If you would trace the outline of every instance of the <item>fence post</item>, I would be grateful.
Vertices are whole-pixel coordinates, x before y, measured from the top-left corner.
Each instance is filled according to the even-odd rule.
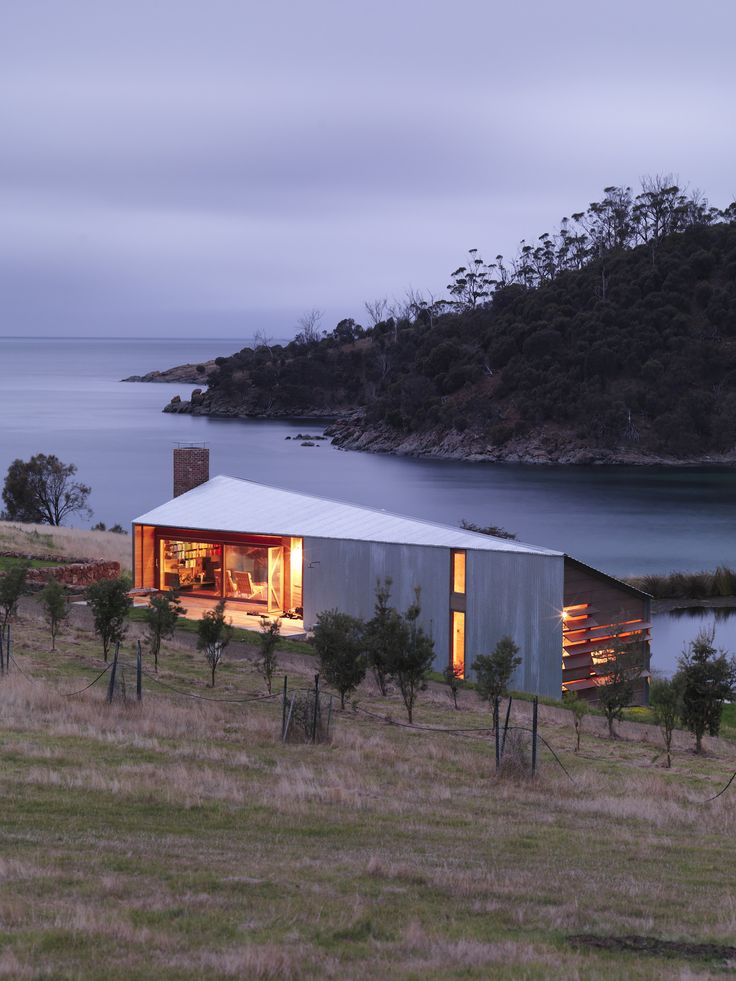
[[[313,723],[312,742],[316,744],[317,734],[317,723],[319,708],[319,674],[315,674],[315,700],[313,718]]]
[[[331,694],[329,697],[328,709],[328,713],[326,727],[326,738],[329,739],[331,721],[333,701],[333,697]]]
[[[0,675],[5,674],[4,655],[4,639],[6,631],[4,623],[0,628]]]
[[[513,700],[510,695],[506,713],[503,737],[501,745],[501,756],[503,755],[509,724],[512,701]]]
[[[136,695],[139,702],[142,700],[142,656],[141,641],[138,640],[137,645],[136,668]]]
[[[532,729],[532,776],[534,776],[536,771],[537,757],[537,744],[538,722],[538,696],[535,696],[533,700]]]
[[[496,770],[498,770],[500,765],[500,732],[499,719],[500,699],[497,695],[494,701],[494,713],[495,748]]]
[[[9,674],[10,666],[10,662],[12,655],[12,628],[10,623],[7,623],[7,630],[6,647],[5,658],[5,668],[6,674]]]
[[[118,659],[119,648],[119,644],[116,644],[116,648],[114,653],[112,665],[110,673],[110,678],[108,688],[107,700],[108,704],[111,704],[113,700]]]
[[[282,740],[284,739],[285,733],[286,722],[287,704],[287,677],[285,674],[283,684],[283,690],[282,713]]]
[[[291,702],[284,726],[282,741],[286,743],[286,741],[294,707],[297,693],[295,692],[291,698]]]

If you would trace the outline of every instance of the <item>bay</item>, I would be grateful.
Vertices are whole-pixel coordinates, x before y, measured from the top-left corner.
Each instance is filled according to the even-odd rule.
[[[720,564],[735,565],[734,532],[736,525],[736,470],[728,468],[586,467],[483,464],[392,457],[337,450],[326,441],[307,448],[291,435],[322,433],[319,424],[297,420],[257,421],[221,420],[164,414],[161,410],[175,392],[187,398],[194,386],[120,382],[122,377],[232,353],[247,344],[248,338],[163,340],[146,338],[88,339],[0,338],[0,477],[14,458],[45,452],[77,465],[80,479],[92,486],[93,521],[122,524],[171,497],[171,450],[177,442],[206,442],[211,451],[211,472],[227,474],[451,524],[467,519],[483,525],[496,524],[515,532],[521,540],[567,552],[617,577],[646,572],[711,569]],[[680,653],[685,628],[660,629],[658,621],[653,649]]]

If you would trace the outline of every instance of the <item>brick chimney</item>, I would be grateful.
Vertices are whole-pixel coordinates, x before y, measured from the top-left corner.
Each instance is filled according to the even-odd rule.
[[[175,447],[173,453],[173,495],[177,497],[209,480],[209,449],[203,445],[186,445]]]

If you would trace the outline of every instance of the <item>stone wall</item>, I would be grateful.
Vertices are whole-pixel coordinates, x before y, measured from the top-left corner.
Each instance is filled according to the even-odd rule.
[[[120,576],[121,570],[120,563],[113,561],[84,561],[55,566],[29,569],[27,581],[31,586],[37,585],[42,587],[49,579],[53,578],[71,588],[84,588],[99,580],[116,578]]]

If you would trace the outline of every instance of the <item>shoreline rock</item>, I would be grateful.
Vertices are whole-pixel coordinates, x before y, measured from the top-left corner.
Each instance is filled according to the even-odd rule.
[[[239,418],[244,420],[289,419],[320,421],[328,424],[324,431],[332,445],[340,449],[409,457],[467,462],[548,465],[593,465],[664,466],[682,468],[700,466],[736,466],[736,449],[726,454],[709,454],[694,458],[681,459],[621,446],[615,448],[586,445],[565,431],[543,428],[530,435],[516,437],[500,446],[491,444],[485,435],[472,430],[432,430],[408,434],[399,432],[384,424],[365,426],[362,414],[353,410],[331,411],[313,407],[302,407],[284,411],[254,412],[246,405],[219,404],[196,389],[189,402],[177,395],[163,408],[164,412],[216,418]]]
[[[123,382],[152,383],[173,383],[206,385],[209,377],[215,369],[216,365],[214,359],[196,364],[188,364],[180,365],[161,371],[152,371],[142,375],[133,375],[120,380]]]

